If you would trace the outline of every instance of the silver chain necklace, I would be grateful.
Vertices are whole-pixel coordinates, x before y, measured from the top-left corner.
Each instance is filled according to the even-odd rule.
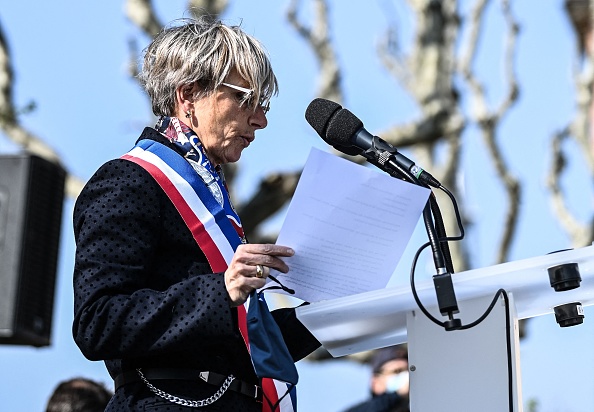
[[[221,398],[235,378],[233,375],[229,375],[218,390],[211,396],[205,399],[196,401],[181,398],[161,390],[157,388],[146,379],[140,368],[136,369],[136,370],[141,379],[151,391],[160,397],[179,405],[193,407],[201,407],[209,405]]]

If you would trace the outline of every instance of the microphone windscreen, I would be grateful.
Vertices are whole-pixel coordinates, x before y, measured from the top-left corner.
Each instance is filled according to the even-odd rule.
[[[329,121],[336,112],[342,108],[339,104],[332,101],[320,98],[315,98],[309,105],[306,110],[305,115],[306,120],[319,135],[323,139],[326,141],[326,131]]]
[[[333,145],[346,146],[352,146],[351,138],[363,127],[363,122],[347,109],[342,109],[332,117],[327,128],[326,134],[326,138],[329,143]]]

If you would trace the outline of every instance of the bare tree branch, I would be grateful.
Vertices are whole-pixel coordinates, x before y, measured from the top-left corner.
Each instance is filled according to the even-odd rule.
[[[250,216],[249,220],[242,219],[243,227],[246,233],[258,235],[256,230],[259,225],[283,207],[289,199],[291,199],[295,191],[301,172],[293,173],[271,173],[262,180],[256,193],[249,201],[237,207],[239,216]]]
[[[571,133],[568,127],[555,134],[552,141],[552,162],[547,181],[547,185],[551,194],[551,201],[553,209],[560,223],[567,233],[571,235],[572,243],[577,248],[592,242],[592,232],[591,227],[577,220],[569,210],[565,202],[565,196],[561,186],[560,178],[567,166],[567,159],[562,150],[562,145],[564,140],[571,138]]]
[[[580,221],[569,208],[566,199],[567,195],[561,187],[561,177],[566,169],[567,158],[563,150],[563,143],[568,140],[573,139],[579,146],[590,175],[594,178],[594,163],[592,122],[594,113],[593,89],[594,85],[594,43],[592,27],[594,8],[591,0],[565,0],[565,7],[575,31],[577,40],[577,52],[574,73],[577,109],[573,120],[562,130],[553,136],[551,147],[551,164],[547,179],[547,186],[550,192],[552,208],[561,225],[569,237],[574,247],[581,247],[590,244],[594,241],[594,214],[588,223]]]
[[[152,4],[150,0],[127,0],[125,8],[126,14],[129,20],[138,27],[151,38],[155,37],[163,27],[162,23],[158,20],[154,12]]]
[[[406,82],[403,86],[416,101],[421,109],[421,118],[408,124],[398,125],[382,132],[382,136],[391,143],[401,148],[406,147],[413,149],[417,163],[421,164],[457,196],[458,190],[455,177],[458,173],[461,142],[461,135],[467,123],[458,106],[458,94],[453,85],[453,79],[455,75],[455,44],[458,36],[460,19],[457,13],[457,4],[455,0],[438,1],[424,0],[408,0],[416,24],[414,40],[410,54],[403,59],[397,46],[390,38],[394,35],[389,33],[378,51],[382,62],[402,82]],[[468,254],[461,243],[454,243],[450,245],[452,259],[458,269],[465,270],[468,266]],[[452,209],[441,214],[448,233],[458,232],[457,222]],[[442,161],[438,163],[435,152],[438,143],[443,151]],[[449,199],[443,197],[441,193],[436,193],[438,204],[449,204]],[[395,33],[395,28],[390,28],[391,33]]]
[[[496,118],[501,119],[510,109],[516,102],[519,95],[519,87],[515,70],[516,40],[520,30],[519,25],[511,11],[509,0],[502,0],[502,12],[507,25],[506,46],[504,61],[507,84],[507,92],[501,103],[496,111]]]
[[[589,53],[587,49],[588,48],[587,43],[591,42],[592,18],[592,14],[594,11],[591,0],[565,0],[565,5],[564,5],[576,34],[577,44],[576,49],[580,58],[581,58],[587,53]]]
[[[13,78],[13,72],[10,61],[10,53],[8,45],[1,26],[0,27],[0,128],[4,133],[8,139],[15,143],[26,151],[58,164],[62,167],[59,156],[55,151],[40,138],[27,130],[20,124],[19,118],[22,113],[27,111],[27,109],[21,110],[17,109],[14,103],[12,90]],[[76,197],[82,188],[84,182],[68,173],[67,172],[65,187],[66,196]]]
[[[476,55],[477,47],[482,30],[482,22],[485,10],[488,0],[480,0],[475,3],[470,16],[470,23],[469,38],[466,44],[466,50],[462,54],[459,64],[460,70],[466,80],[467,84],[473,92],[470,96],[475,98],[470,105],[475,111],[474,118],[483,118],[488,111],[484,98],[484,91],[482,86],[473,75],[472,68]]]
[[[432,116],[424,117],[417,121],[402,125],[394,126],[379,133],[384,139],[392,144],[401,148],[408,147],[421,143],[428,144],[435,144],[446,135],[459,134],[462,132],[465,126],[465,119],[457,112],[452,113],[452,109],[448,109],[436,113]]]
[[[405,90],[412,96],[414,96],[414,92],[411,88],[412,82],[412,75],[406,63],[406,56],[401,56],[399,44],[397,40],[397,30],[396,23],[392,23],[385,33],[380,39],[377,46],[377,53],[383,66],[396,78]]]
[[[2,27],[0,24],[0,121],[5,122],[12,122],[16,121],[16,116],[13,105],[12,93],[13,77],[14,79],[12,67],[10,61],[10,51],[5,37],[3,33]]]
[[[590,174],[594,176],[594,154],[592,150],[592,146],[591,136],[594,136],[592,129],[591,131],[592,117],[594,114],[593,97],[594,77],[594,49],[589,56],[591,62],[583,68],[581,72],[579,70],[580,65],[576,65],[574,73],[576,96],[576,102],[577,110],[574,118],[570,125],[571,136],[581,148]]]
[[[212,16],[220,16],[226,9],[228,5],[228,0],[188,0],[188,10],[196,17],[201,15],[208,14]]]
[[[315,14],[312,28],[308,28],[299,21],[297,16],[300,0],[291,0],[286,16],[288,21],[295,29],[298,34],[305,40],[306,44],[310,45],[320,68],[318,89],[317,96],[340,103],[343,99],[341,87],[341,71],[330,39],[329,30],[328,6],[325,0],[313,0],[315,8]]]
[[[521,194],[521,186],[517,178],[513,176],[503,157],[501,149],[497,140],[497,129],[502,118],[517,101],[518,93],[518,86],[514,70],[515,54],[515,41],[519,30],[518,25],[512,14],[507,0],[502,0],[502,8],[507,26],[506,49],[504,61],[505,62],[508,90],[498,108],[494,110],[489,110],[483,86],[474,73],[472,65],[476,54],[476,46],[481,29],[484,12],[488,1],[481,0],[476,3],[471,16],[471,34],[468,44],[467,54],[462,60],[461,70],[470,90],[471,94],[474,120],[479,125],[486,145],[498,176],[502,183],[507,197],[507,205],[504,217],[503,232],[497,251],[497,262],[503,262],[507,260],[512,241],[517,227]]]

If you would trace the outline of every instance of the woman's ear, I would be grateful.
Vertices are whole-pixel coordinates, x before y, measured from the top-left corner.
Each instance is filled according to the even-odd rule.
[[[194,103],[194,89],[195,85],[193,84],[180,85],[176,90],[176,102],[180,112],[185,113],[193,109]]]

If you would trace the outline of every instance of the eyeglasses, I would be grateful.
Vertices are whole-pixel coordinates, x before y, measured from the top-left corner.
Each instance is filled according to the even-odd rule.
[[[244,93],[244,95],[242,98],[242,102],[246,102],[249,107],[255,107],[253,95],[254,91],[251,89],[246,88],[223,82],[221,84],[228,87]],[[270,109],[270,103],[268,99],[264,97],[261,97],[259,103],[258,101],[258,105],[262,108],[265,115]]]

